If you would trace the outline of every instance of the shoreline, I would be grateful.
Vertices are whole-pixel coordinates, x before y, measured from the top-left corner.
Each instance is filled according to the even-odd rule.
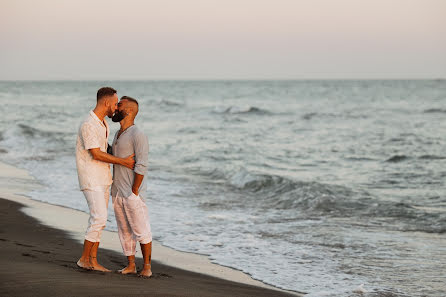
[[[0,189],[2,193],[0,197],[24,205],[20,210],[26,215],[38,221],[41,225],[61,231],[67,234],[69,240],[73,240],[78,244],[82,244],[88,219],[88,214],[67,207],[50,204],[31,199],[25,196],[24,192],[28,192],[40,186],[31,175],[25,170],[0,162]],[[153,240],[153,252],[152,258],[154,262],[163,265],[193,273],[197,273],[208,277],[217,278],[223,281],[234,282],[267,290],[272,290],[278,293],[297,296],[302,296],[300,293],[284,290],[253,279],[247,274],[232,268],[212,263],[207,256],[188,252],[179,251],[162,245],[161,243]],[[108,231],[104,230],[101,239],[100,253],[105,250],[120,254],[125,261],[125,257],[122,254],[122,250],[118,239],[117,232]],[[141,260],[141,254],[138,246],[136,255],[137,259]],[[81,248],[73,253],[81,253]]]

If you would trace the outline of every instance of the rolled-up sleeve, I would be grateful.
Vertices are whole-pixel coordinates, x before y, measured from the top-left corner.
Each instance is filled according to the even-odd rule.
[[[142,133],[138,133],[134,139],[135,164],[134,171],[136,173],[141,175],[145,175],[148,169],[148,162],[149,146],[148,139],[146,135]]]

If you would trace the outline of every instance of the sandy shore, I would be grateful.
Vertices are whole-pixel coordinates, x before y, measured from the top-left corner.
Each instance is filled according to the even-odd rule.
[[[252,279],[247,275],[239,271],[211,263],[205,256],[181,252],[165,247],[157,242],[153,242],[153,267],[154,277],[145,280],[134,276],[125,276],[115,273],[105,273],[85,271],[76,267],[75,262],[80,256],[88,215],[82,212],[31,200],[16,193],[25,193],[39,186],[25,171],[0,163],[0,197],[1,211],[0,244],[2,256],[2,264],[0,268],[1,279],[0,296],[56,296],[60,295],[75,296],[83,295],[90,296],[233,296],[295,296],[299,294],[285,292]],[[104,232],[101,243],[99,258],[103,265],[115,271],[125,265],[125,258],[122,254],[116,232]],[[141,268],[141,257],[136,259]]]

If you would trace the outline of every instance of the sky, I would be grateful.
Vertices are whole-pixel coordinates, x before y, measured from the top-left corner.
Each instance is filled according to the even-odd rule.
[[[0,0],[0,80],[65,80],[200,79],[414,79],[446,78],[446,0],[144,0]]]

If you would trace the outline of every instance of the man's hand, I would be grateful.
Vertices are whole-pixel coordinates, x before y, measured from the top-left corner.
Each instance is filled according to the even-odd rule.
[[[122,161],[121,165],[126,167],[130,169],[133,169],[135,164],[135,161],[133,157],[136,155],[134,154],[131,155],[123,159],[122,160]]]
[[[133,158],[135,154],[130,155],[125,158],[119,158],[117,157],[101,151],[99,148],[93,148],[89,150],[94,160],[100,161],[108,163],[117,164],[121,165],[133,170],[134,169],[135,161]]]
[[[132,192],[137,196],[139,195],[139,193],[138,189],[136,189],[132,188]]]
[[[144,178],[144,175],[137,174],[135,171],[133,186],[132,184],[132,192],[136,195],[138,196],[139,194],[139,189],[142,182]]]

